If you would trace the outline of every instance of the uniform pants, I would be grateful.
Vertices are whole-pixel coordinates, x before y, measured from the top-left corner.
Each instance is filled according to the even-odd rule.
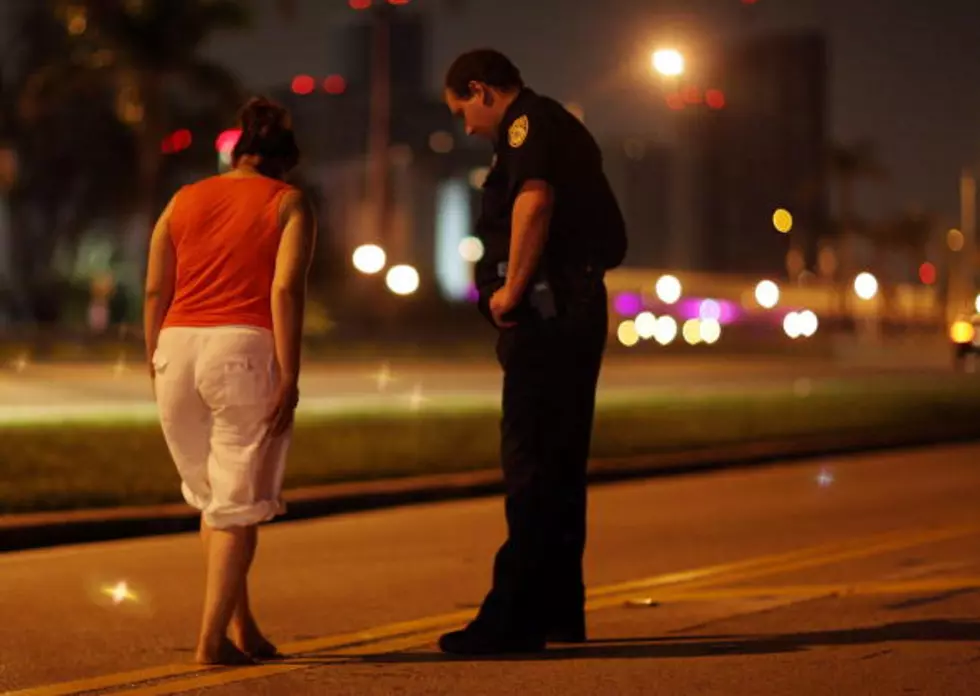
[[[551,628],[581,619],[584,610],[585,592],[582,564],[586,540],[586,473],[595,408],[595,395],[608,328],[605,290],[600,281],[592,291],[570,305],[556,320],[526,322],[500,332],[496,353],[504,372],[501,454],[506,493],[505,506],[508,534],[494,561],[493,584],[472,627],[499,636],[543,637]]]

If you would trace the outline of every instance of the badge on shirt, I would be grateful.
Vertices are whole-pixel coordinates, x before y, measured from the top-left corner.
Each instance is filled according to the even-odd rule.
[[[525,141],[528,135],[529,129],[529,123],[527,115],[522,115],[513,122],[509,128],[508,133],[508,137],[509,145],[513,148],[519,148]]]

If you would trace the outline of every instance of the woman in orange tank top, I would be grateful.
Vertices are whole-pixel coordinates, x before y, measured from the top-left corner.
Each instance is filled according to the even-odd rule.
[[[155,226],[150,243],[144,310],[144,328],[148,362],[164,436],[182,481],[184,500],[201,511],[201,532],[207,567],[205,605],[195,658],[201,664],[239,664],[277,657],[279,653],[259,629],[249,607],[247,577],[255,553],[258,525],[282,512],[281,488],[298,394],[300,352],[307,279],[316,233],[314,220],[299,192],[282,181],[299,160],[288,112],[270,101],[257,97],[246,104],[241,115],[242,133],[233,153],[234,170],[182,188],[171,201]]]

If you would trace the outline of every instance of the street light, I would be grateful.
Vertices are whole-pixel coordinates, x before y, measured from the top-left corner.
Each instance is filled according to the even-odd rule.
[[[364,274],[371,275],[378,273],[383,269],[386,263],[386,255],[383,249],[376,245],[370,244],[366,244],[358,247],[353,253],[352,260],[355,269]]]
[[[409,265],[398,265],[391,268],[386,275],[386,283],[390,291],[395,294],[404,296],[412,294],[418,289],[420,280],[419,275],[416,269]]]
[[[965,238],[962,232],[958,229],[953,228],[948,231],[947,236],[947,244],[950,250],[954,252],[959,252],[964,248],[965,242]]]
[[[655,290],[656,294],[661,301],[666,304],[671,305],[675,303],[680,299],[682,292],[682,286],[679,280],[675,277],[671,275],[664,275],[656,281]]]
[[[778,208],[773,215],[773,225],[778,232],[785,234],[791,231],[793,224],[793,219],[791,213],[787,210],[783,208]]]
[[[678,51],[674,49],[660,49],[653,52],[651,60],[652,64],[655,71],[661,75],[667,77],[677,77],[683,74],[685,69],[685,61],[683,55]]]
[[[878,282],[874,275],[867,272],[863,272],[855,278],[854,285],[854,290],[857,296],[863,300],[870,300],[875,297],[878,291]]]
[[[772,309],[778,304],[780,293],[778,285],[774,282],[770,280],[763,280],[758,283],[755,290],[755,297],[758,304],[765,309]]]

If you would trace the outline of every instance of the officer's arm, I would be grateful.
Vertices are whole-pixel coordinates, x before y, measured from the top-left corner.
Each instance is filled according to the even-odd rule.
[[[550,183],[539,179],[525,181],[515,201],[512,216],[512,234],[506,282],[508,286],[517,297],[523,295],[536,270],[546,243],[552,213],[554,193]]]
[[[554,134],[537,114],[528,114],[524,123],[525,127],[509,135],[512,190],[518,191],[512,211],[511,242],[506,283],[514,296],[519,297],[523,295],[536,270],[547,240],[554,202],[554,164],[552,139]]]

